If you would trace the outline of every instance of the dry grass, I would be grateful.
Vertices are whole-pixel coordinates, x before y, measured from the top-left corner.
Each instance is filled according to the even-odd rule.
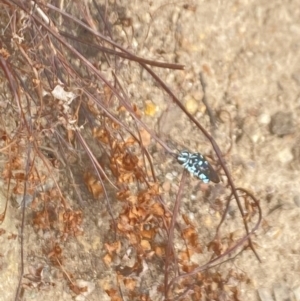
[[[102,287],[111,300],[125,300],[124,295],[133,300],[204,300],[239,300],[238,283],[247,280],[246,276],[232,270],[222,273],[216,267],[250,247],[256,255],[250,236],[259,226],[261,215],[258,200],[244,188],[236,188],[224,161],[224,157],[215,141],[209,133],[186,109],[155,71],[159,68],[182,69],[181,65],[146,60],[127,50],[130,45],[129,39],[117,37],[111,20],[115,14],[120,17],[114,22],[130,28],[130,19],[122,15],[122,8],[115,5],[102,7],[94,2],[88,5],[82,1],[67,3],[60,10],[47,1],[25,5],[23,1],[11,1],[2,1],[0,17],[3,33],[0,53],[1,77],[1,150],[2,172],[7,198],[5,208],[13,199],[22,208],[20,274],[15,300],[19,300],[27,289],[39,289],[39,284],[43,283],[43,265],[27,273],[23,233],[25,224],[32,225],[35,231],[52,232],[55,239],[44,240],[43,252],[51,266],[59,269],[74,295],[84,295],[89,288],[80,286],[75,280],[78,276],[64,267],[64,241],[87,234],[82,226],[84,218],[83,209],[89,206],[87,195],[106,204],[105,217],[110,216],[110,228],[104,230],[110,234],[103,235],[105,254],[102,258],[105,265],[117,278],[118,285]],[[183,173],[176,195],[173,211],[168,207],[161,189],[162,182],[157,175],[159,169],[151,151],[154,147],[171,159],[177,154],[143,119],[144,114],[151,116],[154,108],[149,104],[143,107],[131,100],[123,83],[123,75],[132,70],[133,65],[142,72],[147,72],[152,79],[185,114],[211,144],[213,150],[212,163],[222,175],[224,190],[218,194],[213,186],[204,188],[217,196],[213,200],[221,217],[214,236],[208,241],[206,249],[193,222],[179,211],[183,195],[187,193],[187,173]],[[223,223],[229,208],[235,200],[245,231],[238,236],[226,229]],[[134,251],[131,255],[131,265],[115,264],[115,257],[123,258],[129,248]],[[141,274],[148,276],[147,285],[155,288],[154,298],[138,279]],[[195,256],[203,258],[197,264],[190,259]],[[150,271],[156,275],[151,282]],[[226,201],[226,205],[222,205],[221,199]]]

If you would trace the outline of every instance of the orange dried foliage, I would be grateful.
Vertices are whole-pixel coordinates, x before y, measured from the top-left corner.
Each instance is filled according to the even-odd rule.
[[[149,296],[148,294],[140,294],[136,291],[138,290],[135,291],[130,294],[130,298],[131,298],[130,300],[148,301],[153,301]]]
[[[139,203],[148,202],[152,200],[155,200],[156,197],[159,196],[159,187],[158,183],[155,183],[151,185],[147,190],[143,190],[138,193],[138,199]]]
[[[113,121],[110,122],[111,127],[113,130],[117,130],[120,129],[120,125],[117,123]]]
[[[106,85],[104,85],[103,90],[105,98],[106,103],[108,103],[111,99],[113,95],[113,93],[110,87]]]
[[[133,212],[138,220],[141,222],[145,220],[149,215],[149,211],[147,207],[145,206],[133,206],[134,209]]]
[[[132,245],[136,245],[140,243],[140,239],[141,240],[139,235],[135,233],[131,232],[130,233],[126,233],[126,235],[129,241]]]
[[[190,258],[193,254],[194,253],[193,250],[187,249],[184,251],[180,252],[178,257],[180,258],[181,262],[187,262],[191,259]]]
[[[126,215],[120,215],[119,218],[119,222],[117,223],[117,227],[119,231],[123,233],[127,233],[127,232],[132,230],[133,228],[133,226],[129,225],[128,220],[129,222],[129,220]]]
[[[126,201],[130,196],[131,198],[131,193],[129,189],[127,188],[124,189],[117,192],[116,196],[118,200]]]
[[[145,251],[149,251],[151,250],[151,246],[149,241],[147,240],[141,240],[141,243],[140,244],[143,250]]]
[[[124,278],[124,283],[126,288],[130,291],[132,291],[136,288],[137,280],[130,278],[126,278],[125,280]]]
[[[18,155],[10,155],[10,159],[5,165],[3,171],[2,176],[4,180],[9,181],[13,179],[14,186],[12,188],[12,193],[18,195],[23,195],[24,191],[24,184],[27,179],[27,184],[26,195],[34,195],[37,186],[39,185],[41,186],[47,179],[46,175],[39,174],[37,170],[34,165],[34,161],[30,162],[31,167],[28,174],[26,180],[26,174],[24,168],[25,161],[23,157],[19,155],[21,153],[24,151],[21,147],[18,147],[18,145],[11,146],[10,153],[14,153]]]
[[[53,248],[48,254],[48,258],[50,258],[53,263],[57,266],[57,265],[62,264],[62,250],[58,243],[56,243]]]
[[[133,104],[131,109],[132,109],[134,113],[137,118],[141,118],[142,115],[140,110],[138,108],[136,104]],[[128,111],[122,104],[118,109],[119,112],[126,112]]]
[[[93,137],[94,137],[100,141],[101,142],[105,144],[108,144],[110,140],[110,135],[107,129],[103,128],[95,127],[92,132],[93,132]]]
[[[118,146],[118,150],[114,150],[111,156],[110,161],[110,168],[114,176],[117,177],[119,182],[122,183],[131,183],[136,180],[144,181],[143,180],[143,176],[140,171],[139,163],[139,159],[134,155],[130,153],[121,151],[120,150]]]
[[[140,231],[141,236],[146,239],[150,239],[149,240],[153,238],[156,232],[154,229],[150,229],[152,230],[144,230]]]
[[[209,251],[210,250],[211,250],[218,256],[222,254],[224,250],[224,247],[220,240],[216,239],[212,241],[207,245]]]
[[[111,301],[122,301],[122,300],[121,296],[120,296],[118,291],[114,289],[108,289],[110,290],[105,290],[105,291],[107,294],[111,299]]]
[[[137,211],[136,206],[132,206],[127,212],[128,212],[128,217],[131,221],[131,224],[135,224],[137,221],[140,215],[138,212],[138,209]]]
[[[182,265],[182,270],[186,273],[192,272],[192,271],[198,267],[198,265],[194,264],[184,264],[186,265]],[[198,277],[200,273],[198,273],[197,276]],[[201,281],[201,279],[198,280]]]
[[[199,286],[195,285],[194,287],[193,285],[193,291],[191,295],[192,299],[193,300],[202,300],[202,290],[201,286]]]
[[[102,112],[98,109],[97,105],[94,100],[89,98],[86,103],[87,103],[87,107],[90,112],[95,116],[99,116],[101,113]]]
[[[133,206],[135,206],[137,203],[137,196],[133,195],[131,195],[125,200],[128,202]]]
[[[150,209],[151,214],[158,216],[162,216],[160,217],[164,216],[165,211],[161,204],[157,203],[154,203],[151,207],[151,211]]]
[[[245,198],[245,212],[247,212],[244,218],[246,222],[247,221],[249,223],[251,222],[253,217],[256,215],[257,211],[257,205],[253,201],[249,201],[249,199],[247,198]]]
[[[25,180],[25,176],[24,172],[17,172],[15,173],[14,174],[14,179],[19,180],[17,181],[23,182]]]
[[[105,243],[105,247],[107,250],[109,254],[116,253],[118,254],[120,252],[121,248],[121,242],[119,241],[117,241],[111,244]]]
[[[11,234],[7,236],[7,239],[10,240],[15,240],[18,236],[15,234]]]
[[[161,257],[165,256],[165,247],[157,246],[155,246],[154,249],[155,253],[157,256],[163,258]]]
[[[67,235],[71,235],[75,236],[82,235],[83,231],[80,227],[80,226],[82,223],[82,212],[81,210],[73,211],[69,210],[69,211],[64,212],[63,216],[64,228],[64,234]]]
[[[137,143],[136,139],[134,137],[130,136],[126,139],[125,143],[124,147],[125,145],[126,147],[131,146]]]
[[[142,141],[143,145],[146,147],[148,147],[150,145],[151,141],[151,135],[146,130],[142,129],[140,130],[140,134]]]
[[[125,27],[132,27],[133,23],[133,19],[129,17],[119,17],[119,20],[118,20],[120,23],[121,24]]]
[[[6,60],[7,59],[10,57],[10,53],[5,49],[7,48],[5,48],[2,46],[1,45],[0,52],[1,56]]]
[[[84,182],[87,187],[89,191],[93,196],[95,198],[99,198],[99,197],[103,192],[103,187],[98,178],[91,173],[89,172],[85,172],[83,178],[84,178]]]
[[[104,263],[108,266],[111,264],[112,260],[112,256],[110,254],[106,254],[102,259]]]
[[[135,114],[136,117],[141,118],[142,115],[140,110],[138,108],[136,104],[133,104],[133,110]]]
[[[67,137],[70,144],[72,144],[72,141],[73,143],[75,138],[75,134],[74,130],[70,129],[68,129],[67,132]]]
[[[18,181],[17,180],[16,184],[12,190],[12,191],[14,194],[18,194],[20,195],[24,193],[24,182]]]
[[[118,111],[121,112],[127,112],[127,109],[122,105],[118,107]]]
[[[125,172],[127,173],[122,173],[118,175],[118,181],[121,183],[130,183],[134,182],[135,178],[135,176],[133,172]]]
[[[245,282],[251,283],[251,279],[249,279],[245,273],[238,273],[236,270],[232,269],[228,272],[228,279],[233,278],[240,281]]]
[[[199,243],[198,236],[196,231],[194,227],[188,227],[182,231],[182,237],[188,242],[189,246],[192,246],[194,250],[198,252],[198,253],[202,253],[202,249]]]
[[[34,226],[38,227],[38,229],[47,230],[45,229],[50,229],[50,225],[49,216],[48,210],[41,210],[43,211],[35,212],[34,215],[33,222]]]
[[[125,170],[132,171],[136,168],[137,165],[139,160],[138,160],[137,156],[133,155],[129,153],[127,153],[123,156],[122,161],[122,165]]]

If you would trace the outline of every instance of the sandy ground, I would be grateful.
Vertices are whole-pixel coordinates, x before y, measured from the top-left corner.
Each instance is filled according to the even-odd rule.
[[[121,41],[138,55],[146,58],[183,64],[187,67],[182,71],[156,70],[183,103],[190,107],[197,119],[209,129],[209,120],[201,101],[203,94],[199,79],[200,71],[205,79],[207,100],[214,113],[224,109],[230,114],[232,122],[233,146],[226,160],[237,186],[249,189],[259,199],[263,214],[263,222],[254,240],[256,249],[262,261],[260,264],[249,249],[226,266],[244,272],[249,281],[240,285],[241,300],[300,300],[300,188],[299,183],[300,151],[299,121],[300,105],[300,1],[260,1],[256,0],[173,2],[156,0],[151,1],[119,1],[118,6],[123,8],[126,16],[132,18],[132,27],[116,26],[115,31]],[[211,147],[200,132],[173,106],[165,94],[145,75],[140,75],[139,70],[129,64],[129,70],[122,76],[129,95],[142,109],[146,99],[151,101],[158,107],[155,116],[144,116],[144,121],[157,130],[164,139],[186,148],[206,154],[210,152]],[[65,266],[96,287],[87,300],[111,300],[103,290],[105,283],[112,281],[112,274],[101,272],[106,268],[102,261],[108,218],[104,217],[105,206],[95,204],[85,208],[83,228],[88,235],[67,241],[64,249],[69,250]],[[11,239],[7,245],[7,236],[0,236],[0,251],[6,257],[0,257],[0,292],[0,300],[13,300],[19,269],[19,241]],[[213,231],[214,221],[200,223],[215,218],[207,202],[193,202],[199,186],[195,179],[191,179],[186,193],[182,211],[193,215],[198,226],[205,229],[203,236]],[[26,300],[73,300],[63,281],[58,281],[63,276],[55,274],[55,288],[26,291]],[[35,232],[28,223],[25,228],[26,265],[45,260],[41,252],[31,248],[32,241],[37,247],[42,246],[42,234]],[[155,163],[163,187],[181,172],[180,166],[173,167],[172,159],[164,164],[165,157],[157,155]],[[221,149],[226,150],[229,144],[230,121],[225,113],[223,120],[213,134]],[[8,215],[2,227],[9,233],[17,234],[16,227],[20,218],[20,211],[14,207],[9,206]],[[239,219],[237,212],[231,216],[234,221]],[[235,231],[237,227],[228,225]]]

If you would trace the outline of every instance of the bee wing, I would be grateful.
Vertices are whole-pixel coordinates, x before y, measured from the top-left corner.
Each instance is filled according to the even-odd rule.
[[[217,173],[208,161],[208,173],[209,171],[208,177],[210,180],[211,181],[215,183],[219,183],[220,181],[220,179]]]

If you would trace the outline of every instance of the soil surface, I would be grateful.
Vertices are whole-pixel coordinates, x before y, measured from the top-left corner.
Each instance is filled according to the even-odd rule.
[[[250,249],[245,250],[234,259],[221,266],[220,271],[232,269],[241,273],[249,280],[238,283],[240,300],[261,300],[265,301],[300,300],[300,134],[300,6],[298,0],[284,1],[277,0],[203,1],[154,1],[117,1],[116,15],[130,21],[129,26],[115,23],[113,30],[116,41],[139,56],[149,59],[185,65],[185,70],[179,71],[156,68],[155,72],[164,80],[185,106],[212,135],[225,155],[225,160],[237,187],[242,187],[252,192],[259,201],[263,214],[261,226],[252,238],[261,263]],[[172,149],[186,149],[215,157],[210,143],[151,78],[130,62],[119,74],[128,95],[141,111],[143,121],[159,135]],[[110,220],[105,203],[89,203],[83,209],[83,235],[66,240],[64,247],[64,269],[73,272],[81,286],[88,286],[89,294],[86,300],[112,300],[104,289],[116,282],[115,274],[108,270],[103,261],[105,255],[104,244],[108,235]],[[199,230],[199,235],[204,245],[214,234],[220,218],[213,208],[214,198],[204,197],[206,189],[220,195],[224,188],[225,178],[221,172],[222,183],[203,185],[194,177],[188,177],[180,212],[189,216]],[[21,214],[20,209],[9,204],[6,218],[1,227],[7,233],[0,236],[0,301],[13,300],[20,270],[20,245],[18,239],[6,239],[11,235],[17,235]],[[156,145],[156,150],[150,149],[166,203],[172,209],[183,168]],[[83,294],[75,297],[68,288],[61,271],[52,272],[50,268],[43,271],[47,284],[41,284],[38,290],[33,288],[25,290],[24,300],[85,300]],[[29,267],[47,262],[42,249],[45,233],[34,230],[30,222],[31,214],[27,212],[25,222],[25,273],[30,274]],[[240,214],[233,204],[226,222],[227,231],[237,235],[244,230]],[[204,93],[200,80],[200,73],[205,84],[206,103],[214,115],[216,126],[212,127],[207,108],[202,101]],[[145,279],[145,285],[149,285],[151,300],[159,300],[152,280]],[[6,201],[4,195],[1,200],[2,209]],[[159,283],[161,276],[154,275]],[[112,210],[120,210],[116,205]],[[230,152],[226,154],[231,144]]]

